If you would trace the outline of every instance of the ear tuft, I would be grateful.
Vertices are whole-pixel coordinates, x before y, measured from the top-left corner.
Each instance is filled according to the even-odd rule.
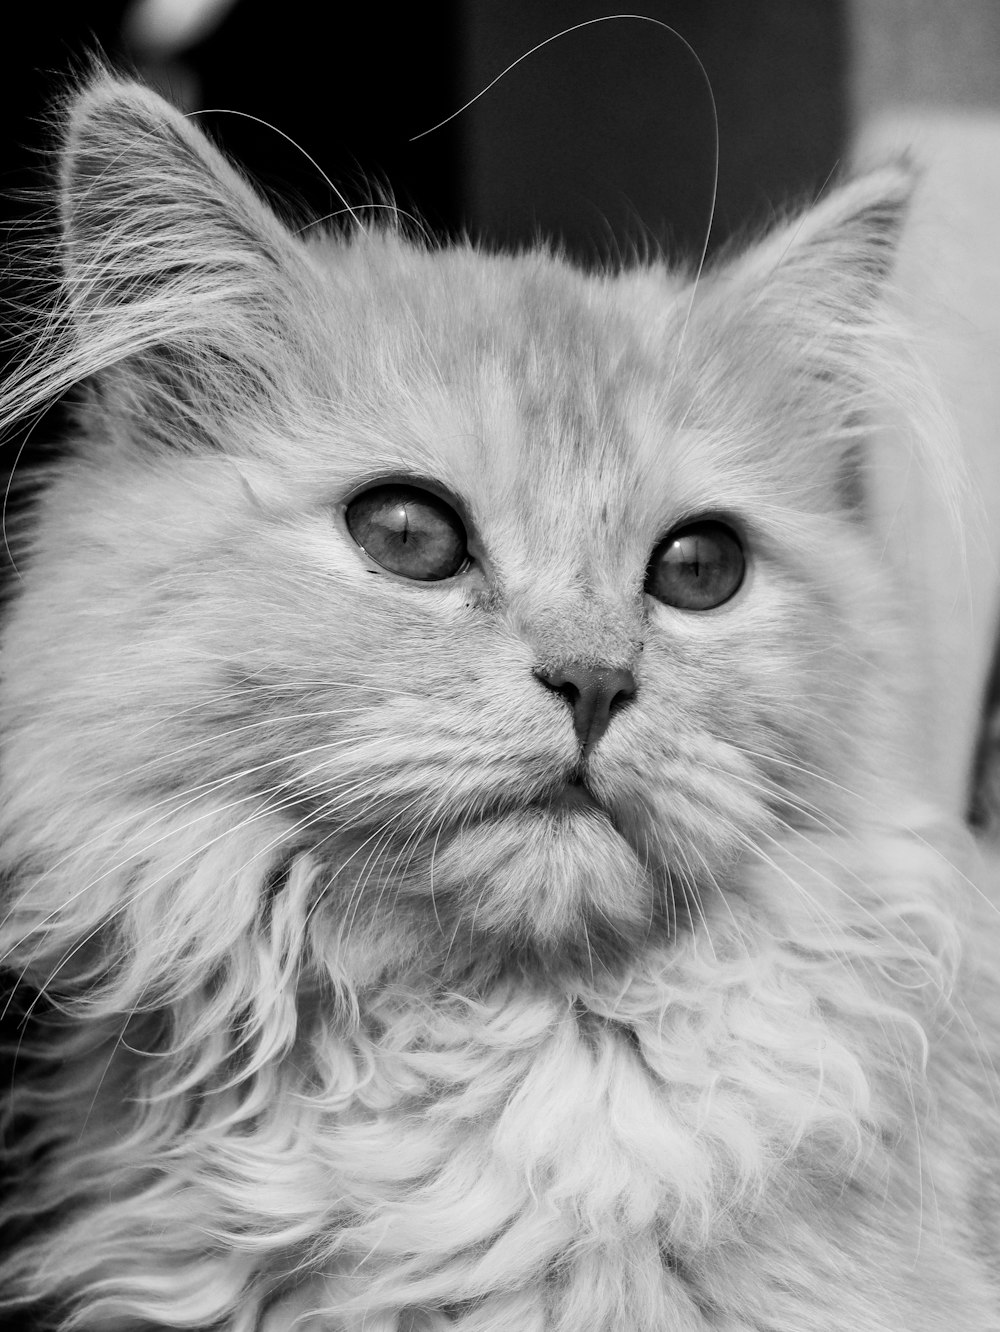
[[[913,333],[892,279],[918,177],[905,158],[845,183],[800,215],[787,220],[747,252],[722,267],[694,308],[700,311],[699,330],[727,349],[730,377],[743,400],[735,400],[731,385],[721,386],[735,414],[753,409],[760,413],[748,430],[764,431],[783,456],[787,475],[798,474],[833,508],[862,516],[886,422],[906,422],[904,433],[922,448],[919,418],[935,419]]]
[[[246,280],[263,266],[282,268],[292,248],[290,236],[269,209],[192,122],[148,88],[104,75],[85,87],[71,103],[60,161],[60,196],[67,276],[82,296],[92,295],[89,280],[99,273],[98,292],[120,274],[127,275],[126,289],[114,292],[117,297],[133,298],[142,287],[142,279],[176,281],[184,276],[227,270],[232,278],[238,271]]]
[[[731,277],[752,283],[765,281],[777,291],[786,291],[790,284],[813,285],[842,300],[845,312],[853,321],[876,302],[895,265],[896,256],[917,181],[917,173],[905,158],[849,181],[803,213],[778,228],[730,269]]]
[[[269,414],[302,400],[302,376],[308,373],[308,327],[316,274],[306,248],[191,121],[149,89],[100,72],[68,101],[59,170],[62,288],[57,309],[49,313],[32,361],[10,385],[0,408],[9,418],[34,409],[79,382],[98,376],[105,382],[103,431],[120,419],[132,434],[192,445],[223,438],[229,423],[249,410]]]

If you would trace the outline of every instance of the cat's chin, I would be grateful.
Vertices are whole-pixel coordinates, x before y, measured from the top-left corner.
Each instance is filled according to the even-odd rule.
[[[539,947],[546,950],[576,943],[594,946],[601,938],[613,939],[618,946],[646,938],[657,921],[666,918],[666,889],[621,834],[584,785],[570,784],[527,807],[486,818],[458,830],[434,857],[434,905],[456,915],[469,932],[512,946]]]

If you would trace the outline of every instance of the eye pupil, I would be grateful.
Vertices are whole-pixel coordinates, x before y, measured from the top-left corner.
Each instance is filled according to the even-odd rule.
[[[373,561],[389,571],[416,581],[438,581],[452,577],[465,567],[469,560],[465,527],[454,509],[434,493],[415,486],[400,484],[387,484],[373,487],[359,494],[346,506],[345,519],[350,535]]]
[[[663,603],[681,609],[696,611],[712,609],[729,600],[742,584],[746,566],[745,554],[738,537],[726,524],[706,519],[675,529],[655,548],[648,567],[645,586],[646,592]]]

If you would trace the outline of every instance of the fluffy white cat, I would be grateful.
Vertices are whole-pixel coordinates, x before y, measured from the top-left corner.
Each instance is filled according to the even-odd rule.
[[[3,1100],[9,1169],[0,1309],[41,1329],[234,1332],[972,1332],[1000,1326],[997,1262],[998,1008],[994,911],[968,884],[966,835],[921,805],[907,601],[870,520],[866,483],[873,432],[889,415],[933,465],[926,394],[886,287],[913,182],[897,165],[853,181],[696,283],[656,262],[615,275],[583,275],[546,250],[510,256],[415,244],[391,229],[294,236],[189,122],[147,90],[102,76],[71,100],[61,160],[63,282],[36,348],[3,400],[11,417],[85,383],[65,458],[50,467],[14,548],[16,591],[3,623],[0,743],[1,952],[26,1021]]]

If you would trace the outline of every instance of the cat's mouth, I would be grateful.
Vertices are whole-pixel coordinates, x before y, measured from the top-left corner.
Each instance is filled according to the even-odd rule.
[[[589,810],[598,810],[605,812],[603,807],[593,794],[585,780],[580,775],[575,775],[557,784],[533,802],[534,806],[554,814],[579,812]]]

